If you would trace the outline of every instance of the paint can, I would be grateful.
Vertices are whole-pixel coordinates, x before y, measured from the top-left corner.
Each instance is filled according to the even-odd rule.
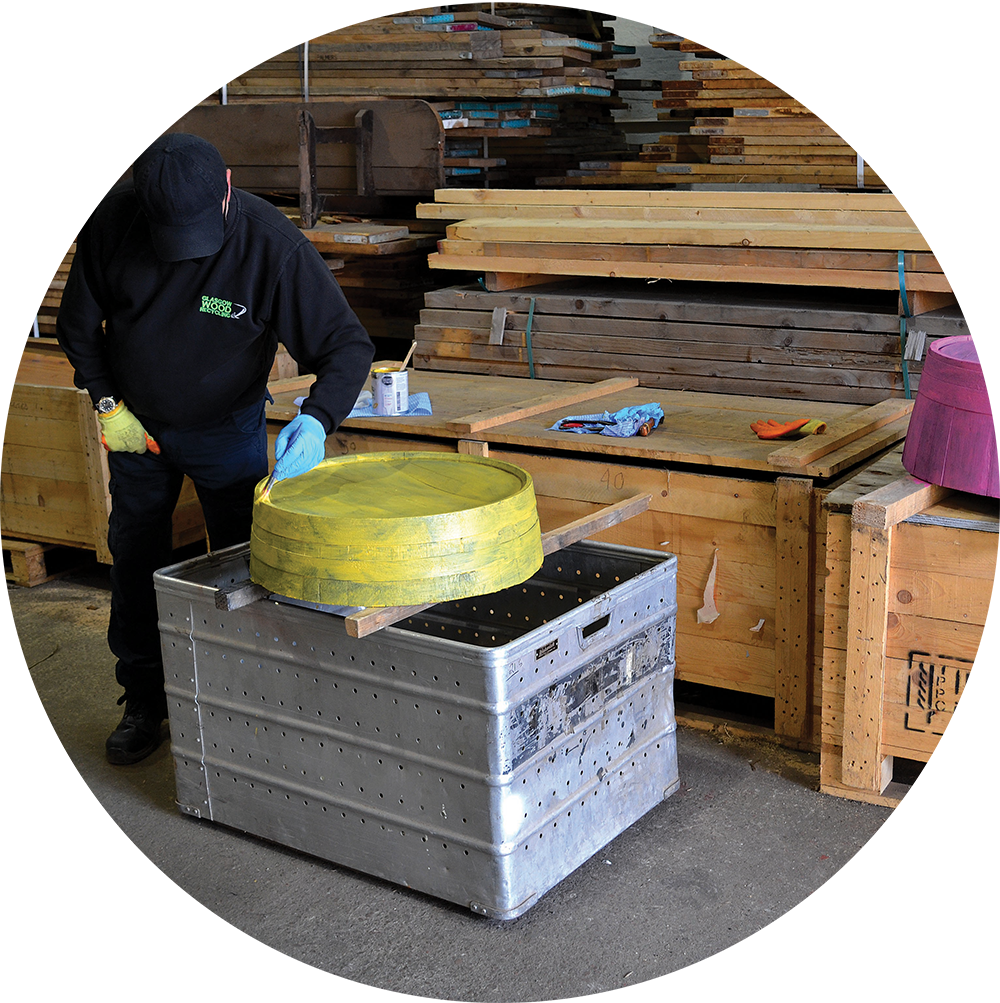
[[[372,371],[372,390],[375,413],[380,416],[387,416],[403,414],[409,409],[408,382],[408,373],[406,369],[400,370],[385,368],[379,368]]]

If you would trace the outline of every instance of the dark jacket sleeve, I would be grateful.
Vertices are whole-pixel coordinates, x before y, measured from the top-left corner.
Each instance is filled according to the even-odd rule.
[[[276,286],[271,312],[270,327],[292,356],[306,371],[316,374],[317,378],[301,410],[320,421],[328,433],[334,431],[352,409],[361,390],[367,382],[374,353],[374,346],[365,329],[348,303],[325,261],[310,243],[302,242],[290,257]]]
[[[102,324],[106,315],[100,290],[99,267],[92,237],[93,223],[89,220],[78,237],[73,261],[63,294],[57,319],[56,332],[57,339],[75,369],[74,382],[77,387],[87,390],[95,404],[101,397],[116,394],[116,389],[113,377],[105,357],[105,339]]]

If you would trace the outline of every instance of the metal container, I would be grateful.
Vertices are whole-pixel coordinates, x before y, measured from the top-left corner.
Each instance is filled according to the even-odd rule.
[[[408,373],[406,369],[394,369],[380,368],[372,371],[372,390],[375,414],[379,416],[389,416],[405,414],[409,407],[408,382]]]
[[[673,700],[676,557],[587,541],[552,554],[529,582],[490,595],[444,603],[362,639],[349,637],[340,611],[273,596],[228,613],[215,609],[216,590],[248,578],[249,547],[241,546],[161,570],[155,574],[178,800],[181,810],[465,906],[490,918],[511,919],[525,912],[538,898],[678,787]]]

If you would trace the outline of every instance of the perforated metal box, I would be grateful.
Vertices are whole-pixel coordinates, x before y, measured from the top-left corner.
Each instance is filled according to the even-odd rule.
[[[247,578],[249,548],[238,547],[161,570],[155,575],[178,800],[181,810],[442,898],[495,918],[512,919],[678,787],[673,701],[676,565],[674,556],[586,541],[551,555],[530,582],[491,595],[441,604],[359,640],[348,635],[341,615],[272,597],[227,613],[215,609],[216,590]]]

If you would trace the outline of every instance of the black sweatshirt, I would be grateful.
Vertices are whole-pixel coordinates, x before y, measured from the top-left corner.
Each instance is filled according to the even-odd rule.
[[[233,188],[221,250],[211,257],[170,263],[160,261],[153,249],[146,220],[128,182],[104,199],[82,229],[58,317],[57,337],[75,369],[75,383],[97,401],[106,395],[124,401],[133,412],[171,425],[190,426],[214,420],[262,399],[279,340],[305,370],[318,376],[301,410],[319,420],[329,434],[348,415],[367,377],[375,349],[323,259],[300,230],[277,209],[255,195]]]

